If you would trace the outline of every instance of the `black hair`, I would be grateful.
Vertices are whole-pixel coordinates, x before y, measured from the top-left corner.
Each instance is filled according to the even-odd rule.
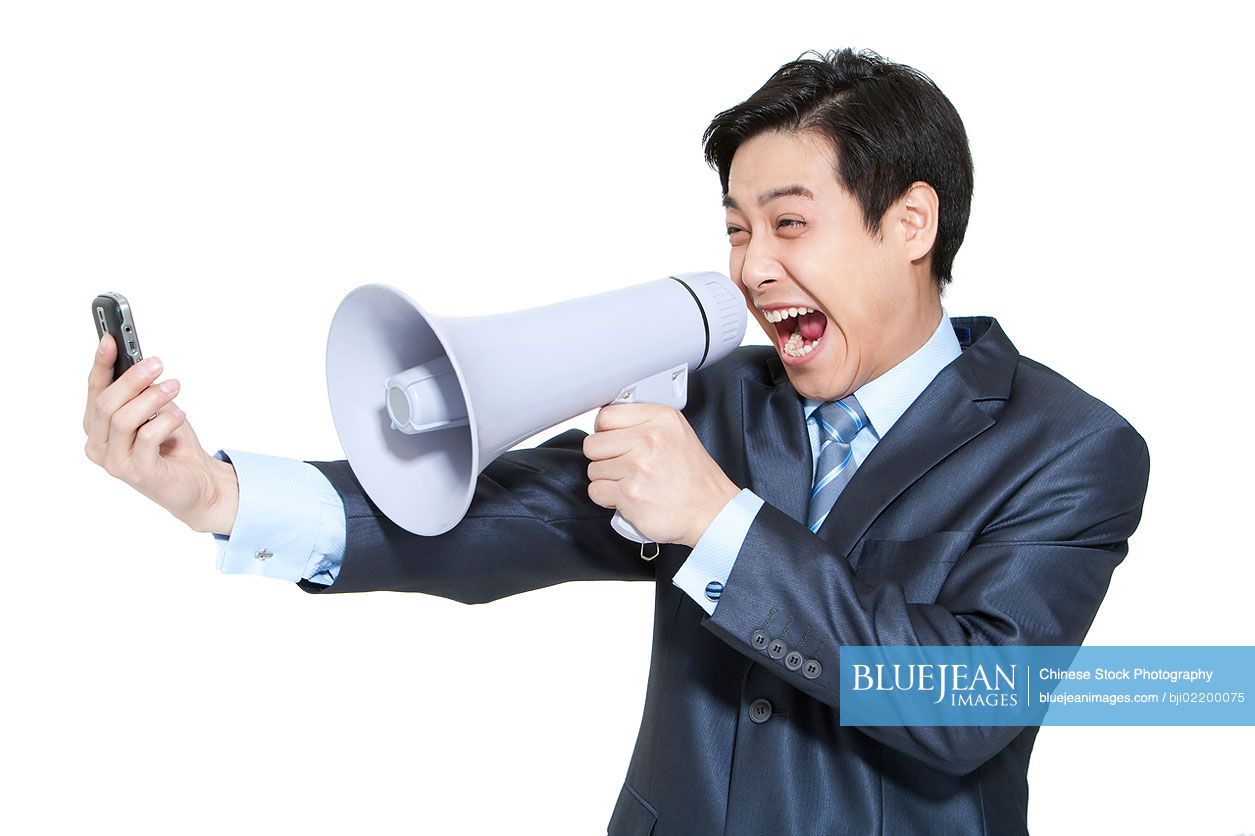
[[[889,61],[873,51],[845,49],[821,54],[811,49],[781,68],[747,100],[717,115],[703,134],[705,160],[717,171],[726,197],[732,156],[742,143],[766,131],[816,132],[833,144],[837,160],[835,175],[839,183],[860,203],[867,233],[881,237],[880,222],[887,209],[917,181],[928,182],[939,195],[938,233],[932,249],[931,273],[939,293],[951,279],[952,263],[967,230],[973,184],[973,165],[964,126],[954,106],[926,75],[908,66]]]

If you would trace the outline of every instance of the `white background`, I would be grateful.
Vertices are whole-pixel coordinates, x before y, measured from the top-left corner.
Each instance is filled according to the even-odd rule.
[[[1021,352],[1054,368],[1122,413],[1149,440],[1153,472],[1143,520],[1086,642],[1093,644],[1251,644],[1250,447],[1246,406],[1252,305],[1249,23],[1228,17],[1235,4],[1030,6],[983,11],[903,4],[665,4],[467,6],[363,3],[29,3],[6,3],[0,13],[0,259],[10,373],[2,415],[6,455],[3,663],[0,829],[10,833],[89,833],[113,824],[130,833],[602,833],[626,770],[644,702],[652,596],[646,584],[569,584],[475,608],[420,594],[309,595],[284,582],[217,574],[212,544],[85,459],[81,423],[94,340],[88,302],[105,289],[130,297],[146,354],[161,356],[203,444],[313,460],[341,458],[323,381],[326,330],[338,301],[357,284],[385,281],[444,315],[507,311],[727,263],[717,178],[701,161],[700,134],[715,113],[747,97],[780,65],[808,48],[868,47],[929,73],[963,114],[977,168],[973,214],[945,304],[951,315],[995,315]],[[1046,728],[1040,734],[1030,770],[1034,834],[1255,832],[1249,781],[1255,728]]]

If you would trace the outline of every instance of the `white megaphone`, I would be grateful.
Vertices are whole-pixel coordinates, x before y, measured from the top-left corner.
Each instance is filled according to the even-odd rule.
[[[336,430],[355,476],[377,507],[397,525],[417,535],[438,535],[456,526],[470,506],[479,473],[498,456],[530,436],[591,409],[615,402],[651,402],[682,408],[687,400],[687,373],[720,360],[742,343],[748,317],[742,294],[728,278],[718,273],[701,272],[676,275],[628,288],[513,313],[459,318],[431,315],[402,292],[383,284],[368,284],[351,291],[340,304],[330,326],[326,360],[328,391]],[[622,535],[641,543],[650,541],[617,513],[611,525]]]

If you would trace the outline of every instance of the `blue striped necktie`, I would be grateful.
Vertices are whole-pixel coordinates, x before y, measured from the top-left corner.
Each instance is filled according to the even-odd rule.
[[[869,425],[867,415],[852,393],[842,400],[825,403],[813,411],[809,420],[817,421],[821,445],[809,502],[807,524],[812,533],[819,530],[842,490],[852,477],[856,467],[851,445],[856,435]]]

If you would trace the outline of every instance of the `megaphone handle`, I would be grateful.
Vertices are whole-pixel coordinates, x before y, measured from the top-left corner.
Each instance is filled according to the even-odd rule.
[[[652,375],[623,388],[612,403],[630,403],[639,402],[669,405],[681,410],[685,405],[687,397],[688,364],[681,364]],[[641,559],[652,560],[660,554],[660,546],[643,534],[616,510],[612,522],[612,528],[623,537],[641,544]],[[648,543],[654,543],[654,553],[647,556],[645,548]]]
[[[612,518],[612,528],[618,533],[625,538],[641,544],[641,558],[645,560],[652,560],[657,557],[660,551],[658,544],[654,543],[654,554],[646,555],[645,548],[646,544],[653,542],[643,534],[617,510]]]

